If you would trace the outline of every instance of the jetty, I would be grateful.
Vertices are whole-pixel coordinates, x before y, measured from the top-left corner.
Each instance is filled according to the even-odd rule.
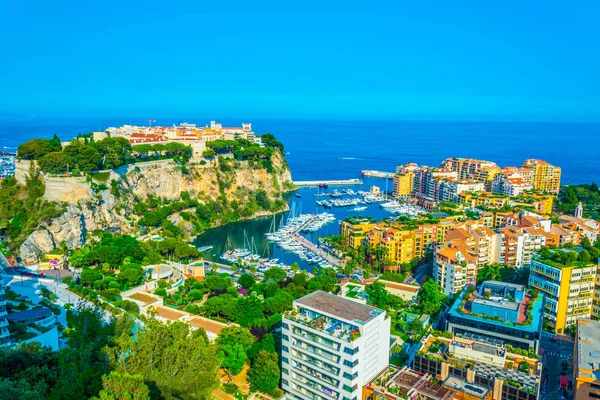
[[[359,179],[348,179],[346,180],[327,180],[305,181],[295,181],[293,182],[296,186],[301,187],[322,186],[347,185],[359,185],[363,184],[363,181]]]
[[[362,176],[376,177],[381,178],[393,178],[394,174],[393,172],[388,172],[373,170],[364,170],[360,172]]]

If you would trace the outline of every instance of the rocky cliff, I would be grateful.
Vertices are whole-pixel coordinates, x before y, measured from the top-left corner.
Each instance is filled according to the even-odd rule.
[[[214,201],[218,196],[242,203],[247,200],[248,193],[263,189],[271,200],[280,200],[283,193],[293,187],[291,175],[284,158],[279,152],[270,159],[272,168],[270,172],[265,168],[249,161],[235,161],[231,159],[222,159],[207,160],[204,164],[196,163],[183,168],[169,160],[157,161],[124,166],[105,174],[104,182],[92,181],[89,195],[79,190],[75,193],[70,192],[71,185],[55,184],[45,189],[52,193],[45,193],[44,197],[55,199],[69,199],[70,204],[64,213],[31,234],[20,247],[19,254],[25,265],[37,263],[42,255],[60,246],[63,241],[68,248],[74,249],[83,246],[86,242],[87,233],[97,230],[112,231],[132,234],[137,233],[139,217],[132,212],[136,203],[143,201],[150,195],[170,200],[178,200],[184,191],[189,193],[191,198],[204,202]],[[179,222],[181,218],[176,214],[169,217],[171,221]],[[254,215],[265,215],[264,211]],[[186,221],[181,221],[184,228]],[[191,233],[191,227],[187,233]]]

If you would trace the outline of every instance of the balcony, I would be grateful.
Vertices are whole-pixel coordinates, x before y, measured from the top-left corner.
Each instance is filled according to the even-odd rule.
[[[338,362],[340,358],[339,356],[325,351],[317,347],[296,339],[296,340],[292,342],[295,347],[311,353],[323,358],[331,361]]]
[[[329,384],[335,387],[339,386],[339,381],[336,380],[316,370],[296,362],[295,365],[292,365],[295,373],[298,374],[298,371],[308,375],[312,378],[318,379],[326,384]]]
[[[295,375],[294,379],[296,383],[300,383],[305,386],[311,388],[316,391],[324,394],[331,398],[337,399],[339,396],[339,394],[335,392],[330,388],[324,385],[318,383],[312,380],[300,375]]]
[[[339,368],[334,367],[334,366],[306,354],[304,354],[296,350],[292,350],[292,356],[296,359],[312,365],[323,370],[335,375],[339,374]]]

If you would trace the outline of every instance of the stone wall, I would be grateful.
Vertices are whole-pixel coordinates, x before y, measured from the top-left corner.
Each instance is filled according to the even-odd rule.
[[[54,201],[66,202],[70,204],[77,204],[79,200],[86,200],[90,199],[92,192],[91,185],[87,182],[85,177],[55,177],[47,176],[44,178],[46,186],[44,194],[45,200]]]

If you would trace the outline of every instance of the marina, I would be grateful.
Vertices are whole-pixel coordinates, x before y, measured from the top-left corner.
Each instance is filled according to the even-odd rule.
[[[16,154],[7,152],[4,151],[0,151],[0,178],[6,178],[15,174],[15,170]]]
[[[262,265],[276,265],[282,268],[288,268],[294,263],[298,263],[301,269],[310,272],[316,267],[321,267],[316,256],[321,257],[334,267],[336,262],[328,259],[328,253],[323,249],[320,239],[332,234],[340,234],[339,222],[353,216],[370,216],[377,219],[389,218],[393,219],[400,215],[397,211],[404,211],[400,209],[380,207],[393,200],[381,194],[373,194],[368,191],[357,190],[353,185],[332,188],[314,187],[301,187],[296,191],[286,194],[284,198],[290,210],[273,216],[268,216],[242,221],[211,229],[198,236],[194,242],[195,247],[214,246],[212,250],[203,252],[204,260],[228,264],[233,263],[220,257],[233,249],[253,249],[243,257],[253,254],[257,255],[255,264],[257,269]],[[308,226],[291,237],[306,251],[313,253],[310,257],[301,258],[298,254],[279,246],[278,242],[268,239],[267,234],[272,234],[288,223],[289,219],[305,214],[322,214],[324,211],[334,216],[335,220],[322,225],[315,231]],[[385,193],[386,181],[379,178],[365,177],[364,184],[368,187],[375,186],[381,189],[381,193]],[[338,207],[338,201],[353,200],[358,204]],[[331,208],[317,204],[324,200],[331,202]],[[412,205],[406,205],[406,215],[409,216]],[[386,206],[399,206],[395,202]],[[259,263],[260,260],[269,260],[265,263]],[[230,252],[230,259],[234,258]]]

